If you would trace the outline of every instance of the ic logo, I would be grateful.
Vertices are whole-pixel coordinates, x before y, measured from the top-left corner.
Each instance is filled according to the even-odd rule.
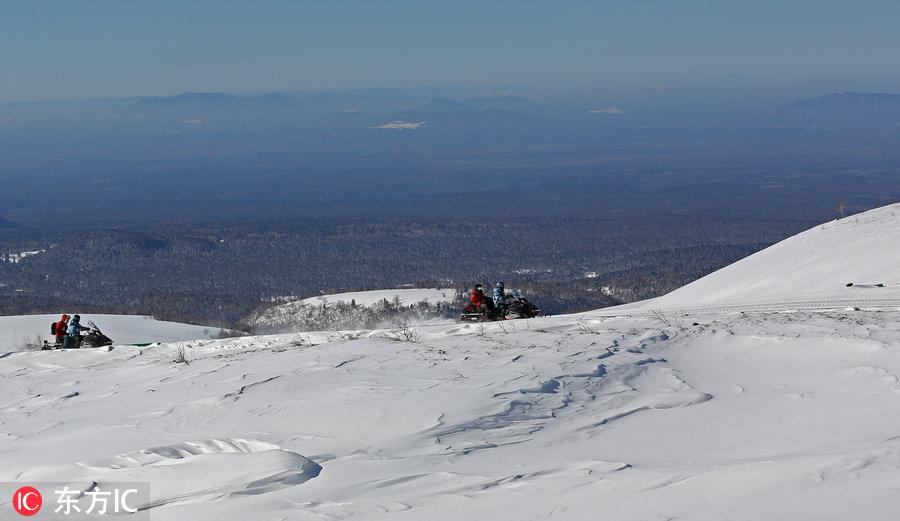
[[[30,486],[20,487],[14,494],[12,503],[14,510],[19,514],[23,516],[32,516],[38,513],[42,507],[42,496],[38,490]]]

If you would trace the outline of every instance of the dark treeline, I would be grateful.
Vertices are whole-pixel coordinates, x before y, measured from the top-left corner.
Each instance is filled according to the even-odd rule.
[[[216,224],[173,224],[102,230],[77,234],[8,232],[0,243],[0,259],[25,251],[47,250],[16,262],[0,261],[0,315],[68,311],[151,314],[158,318],[225,326],[235,325],[270,298],[405,286],[465,288],[476,282],[506,281],[508,286],[524,289],[549,314],[578,311],[658,296],[810,226],[811,222],[770,219],[727,218],[676,214],[646,217],[585,218],[555,217],[529,222],[477,222],[447,219],[394,220],[388,219],[310,219]]]

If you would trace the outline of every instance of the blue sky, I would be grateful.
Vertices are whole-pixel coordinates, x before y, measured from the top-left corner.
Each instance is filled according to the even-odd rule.
[[[383,86],[524,84],[567,85],[740,74],[780,77],[832,76],[839,77],[899,77],[900,1],[699,1],[445,1],[180,1],[157,0],[152,2],[4,0],[0,2],[0,100],[57,99],[165,94],[187,91],[255,91]]]

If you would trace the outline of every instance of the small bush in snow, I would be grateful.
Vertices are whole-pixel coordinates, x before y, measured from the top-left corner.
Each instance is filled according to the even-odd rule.
[[[589,327],[585,321],[584,317],[580,317],[579,320],[579,328],[581,332],[588,333],[594,333],[595,331]]]
[[[681,313],[676,311],[669,314],[660,309],[655,309],[650,311],[650,318],[657,322],[660,325],[666,327],[683,327],[684,323],[684,315]]]
[[[840,214],[841,218],[845,218],[846,199],[840,199],[836,205],[833,209],[836,212]]]
[[[175,358],[173,359],[173,363],[177,363],[187,365],[191,364],[186,354],[186,347],[183,345],[178,345],[175,350]]]
[[[412,327],[409,317],[403,316],[395,317],[394,323],[395,327],[391,330],[391,334],[396,340],[400,340],[408,342],[418,342],[420,338],[420,332],[416,329]]]

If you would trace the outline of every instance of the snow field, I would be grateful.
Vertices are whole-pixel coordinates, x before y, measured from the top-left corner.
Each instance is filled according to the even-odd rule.
[[[407,519],[518,519],[549,515],[555,519],[584,519],[601,512],[623,519],[757,519],[762,515],[798,519],[843,519],[859,514],[855,501],[867,501],[865,519],[892,519],[900,501],[891,492],[900,474],[900,438],[894,419],[899,411],[900,315],[891,311],[703,316],[700,325],[668,329],[647,318],[555,317],[504,324],[424,327],[420,343],[392,341],[390,331],[328,332],[165,344],[135,351],[12,353],[0,360],[4,426],[11,433],[0,445],[6,464],[0,480],[65,479],[78,483],[144,477],[153,482],[154,497],[146,513],[171,519],[383,519],[402,513]],[[185,347],[190,364],[172,363],[177,348]]]

